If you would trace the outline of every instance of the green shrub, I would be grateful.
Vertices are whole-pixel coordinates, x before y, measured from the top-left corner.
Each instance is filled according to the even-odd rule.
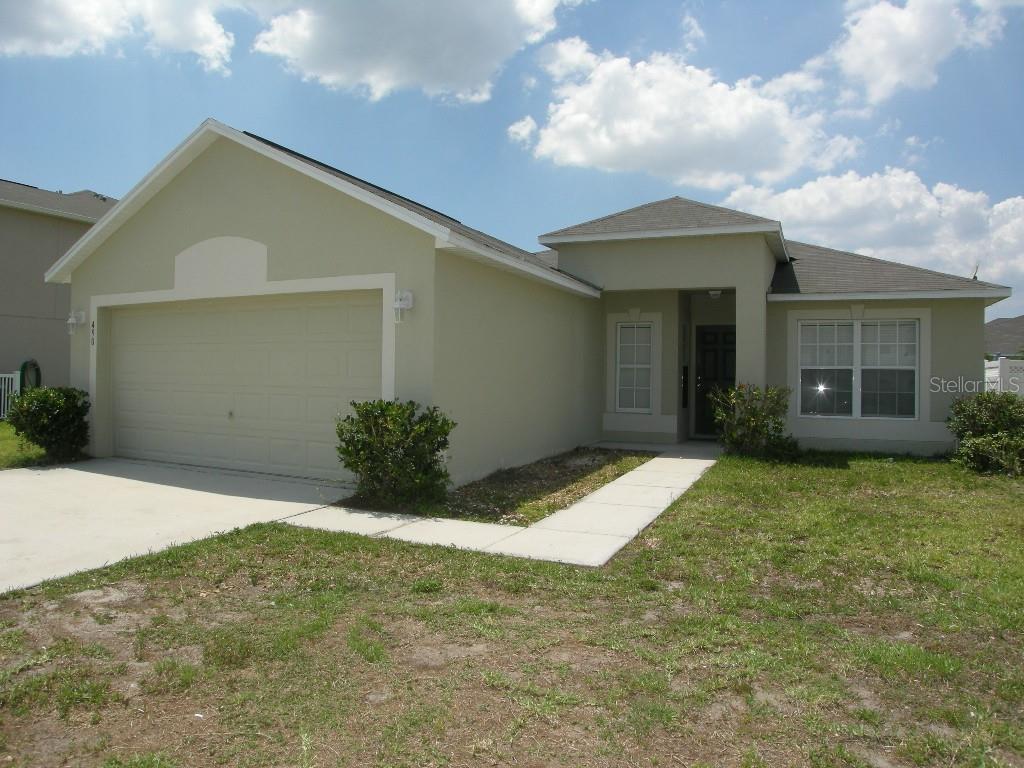
[[[338,457],[358,478],[358,494],[366,500],[386,505],[441,500],[446,496],[449,477],[442,453],[449,447],[449,434],[457,424],[435,407],[421,409],[418,403],[381,400],[351,403],[355,413],[337,421]]]
[[[959,399],[954,402],[948,422],[949,429],[957,436],[958,443],[955,460],[978,472],[1003,472],[1015,475],[1024,474],[1024,399],[1011,392],[987,392]]]
[[[712,391],[709,396],[716,422],[721,430],[721,441],[727,453],[783,460],[793,459],[798,453],[797,441],[786,432],[785,425],[788,408],[789,390],[785,388],[769,387],[762,389],[752,385],[740,384],[732,388]]]
[[[982,437],[1004,432],[1011,433],[1024,433],[1024,399],[1011,392],[985,392],[955,400],[947,425],[960,441],[973,437]]]
[[[89,430],[87,417],[90,406],[87,393],[79,389],[62,387],[40,387],[24,391],[15,398],[8,412],[7,419],[18,436],[42,448],[50,460],[65,461],[79,458],[89,439]]]
[[[978,472],[1003,472],[1014,475],[1024,474],[1024,434],[1014,434],[1007,432],[999,432],[994,434],[976,437],[968,437],[960,442],[956,456],[957,461]]]

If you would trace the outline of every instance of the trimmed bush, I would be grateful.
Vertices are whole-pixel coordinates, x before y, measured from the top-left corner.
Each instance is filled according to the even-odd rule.
[[[959,444],[956,459],[964,465],[978,472],[1003,472],[1013,475],[1024,475],[1024,435],[1005,432],[998,432],[994,434],[975,437],[968,437]]]
[[[978,472],[1003,472],[1015,475],[1024,474],[1024,399],[1011,392],[986,392],[954,401],[947,426],[959,439],[955,460]]]
[[[960,442],[968,438],[988,436],[1003,432],[1014,433],[1024,433],[1024,399],[1011,392],[985,392],[955,400],[952,406],[948,426]]]
[[[732,388],[712,391],[709,396],[716,422],[721,430],[721,441],[727,453],[788,461],[798,454],[797,441],[786,432],[785,425],[788,408],[789,390],[785,388],[769,387],[764,389],[746,384],[740,384]]]
[[[422,408],[414,401],[373,400],[364,402],[351,402],[354,413],[337,421],[338,454],[343,465],[358,477],[358,494],[366,501],[385,505],[438,501],[445,497],[450,478],[442,453],[449,447],[449,435],[457,424],[435,407]]]
[[[79,389],[63,387],[38,387],[23,392],[15,398],[8,412],[7,419],[18,436],[42,448],[51,461],[67,461],[80,458],[89,440],[89,429],[87,419],[90,406],[87,392]]]

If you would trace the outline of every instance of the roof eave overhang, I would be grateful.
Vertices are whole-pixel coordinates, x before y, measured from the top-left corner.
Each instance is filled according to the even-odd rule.
[[[579,295],[591,298],[598,298],[602,295],[599,289],[577,280],[569,275],[546,268],[484,246],[456,233],[450,232],[446,238],[438,238],[436,248],[454,250],[477,260],[486,260],[492,262],[494,266],[530,278],[553,284]]]
[[[975,289],[926,291],[855,292],[803,293],[776,293],[768,294],[767,301],[772,302],[844,301],[906,300],[965,299],[985,299],[990,304],[995,303],[1011,296],[1012,292],[1010,288]]]
[[[763,234],[773,254],[779,262],[784,263],[790,260],[780,223],[773,222],[766,224],[756,224],[670,229],[629,231],[597,234],[566,234],[550,233],[539,237],[538,242],[545,246],[555,248],[560,245],[579,243],[589,243],[619,241],[712,236],[743,234]]]
[[[448,228],[336,176],[311,165],[229,126],[212,119],[207,119],[155,167],[120,201],[112,208],[46,272],[46,282],[68,283],[75,268],[100,246],[117,228],[135,213],[216,140],[221,137],[231,140],[411,225],[434,238],[439,247],[453,247],[486,258],[497,266],[514,269],[562,288],[586,295],[601,295],[591,288],[560,273],[519,260],[456,235]]]
[[[18,201],[13,201],[4,199],[0,199],[0,207],[4,207],[78,222],[91,224],[97,221],[97,218],[81,214],[31,204]]]
[[[218,138],[226,138],[383,211],[435,237],[446,237],[449,232],[447,228],[331,174],[325,172],[213,119],[207,119],[143,178],[129,193],[103,216],[45,275],[48,282],[70,282],[72,271],[93,252],[125,221],[154,196]]]

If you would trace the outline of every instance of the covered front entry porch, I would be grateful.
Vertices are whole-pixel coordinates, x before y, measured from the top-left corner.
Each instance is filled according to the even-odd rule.
[[[750,318],[737,317],[737,289],[726,286],[711,289],[606,291],[603,298],[606,329],[605,402],[602,417],[602,438],[605,442],[663,444],[715,439],[716,431],[709,395],[714,389],[731,387],[738,381],[763,383],[764,325],[757,326]]]

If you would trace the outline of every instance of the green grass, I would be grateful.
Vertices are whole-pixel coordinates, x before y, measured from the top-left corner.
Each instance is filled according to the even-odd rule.
[[[72,753],[77,764],[101,766],[330,765],[402,766],[484,764],[578,765],[1013,766],[1024,759],[1024,480],[977,476],[946,462],[821,454],[787,466],[726,457],[605,568],[585,569],[282,526],[261,525],[0,597],[0,760],[9,753],[15,764],[60,764]],[[145,585],[145,598],[121,605],[88,603],[99,587],[121,583]],[[69,741],[52,740],[54,722],[71,724]],[[56,751],[31,761],[42,743]]]
[[[12,427],[6,421],[0,421],[0,469],[16,468],[37,465],[45,462],[45,458],[43,450],[37,446],[20,439],[15,435]]]

